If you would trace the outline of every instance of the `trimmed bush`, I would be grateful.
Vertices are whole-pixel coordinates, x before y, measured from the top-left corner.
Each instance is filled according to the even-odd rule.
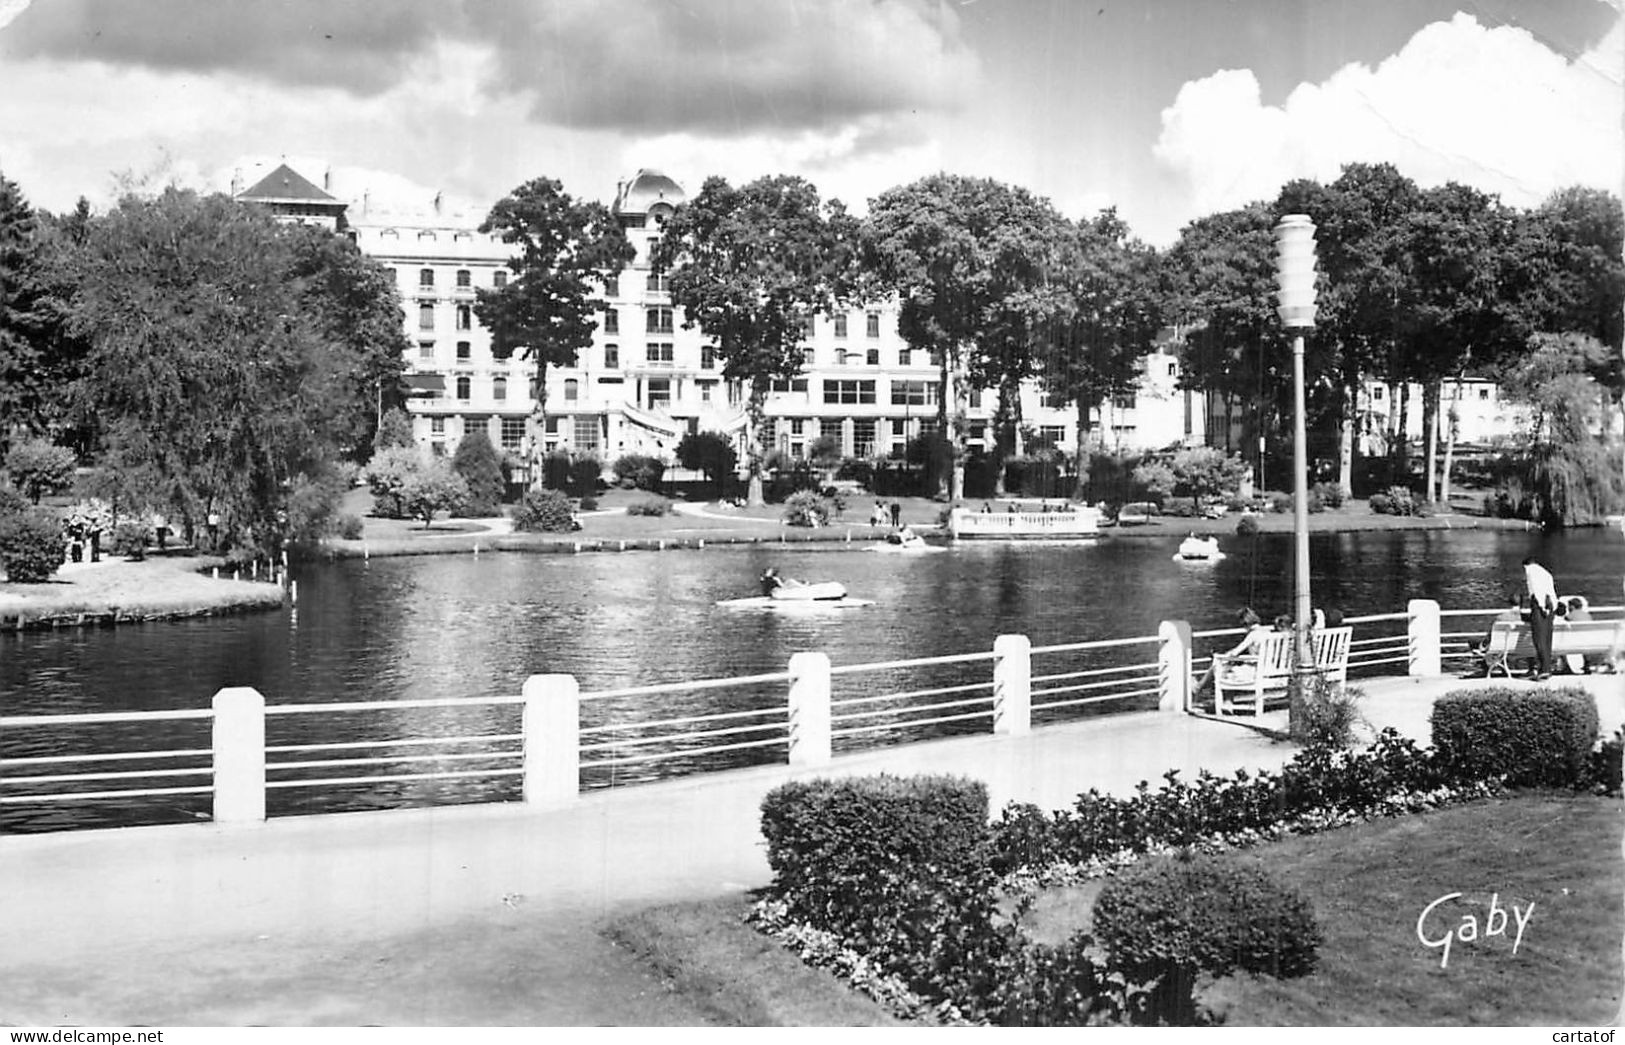
[[[4,476],[0,474],[0,518],[25,512],[31,504],[25,496],[11,485],[4,481]]]
[[[1345,499],[1344,490],[1340,483],[1334,482],[1321,482],[1313,485],[1311,489],[1311,506],[1313,511],[1314,498],[1318,498],[1324,508],[1336,509],[1343,506]]]
[[[364,521],[358,516],[352,513],[344,513],[338,516],[336,523],[336,532],[339,537],[346,540],[358,540],[362,538],[364,527]]]
[[[793,526],[812,527],[827,526],[835,513],[832,504],[815,490],[799,490],[789,495],[785,502],[783,517],[787,524]]]
[[[640,454],[627,454],[616,459],[613,464],[613,470],[618,484],[623,487],[651,491],[658,491],[666,469],[666,463],[659,458]]]
[[[1287,978],[1313,973],[1323,937],[1308,901],[1259,866],[1228,856],[1182,854],[1138,863],[1105,884],[1093,908],[1094,931],[1116,967],[1132,980],[1159,979],[1150,1003],[1157,1018],[1182,1026],[1197,1022],[1193,994],[1198,972],[1221,976],[1239,970]]]
[[[581,498],[579,504],[580,510],[589,512],[596,511],[599,507],[599,502],[597,498],[589,495]]]
[[[1238,536],[1249,536],[1256,535],[1260,530],[1259,524],[1255,516],[1248,514],[1240,517],[1237,522],[1235,531]]]
[[[775,788],[763,799],[761,823],[775,888],[792,913],[818,927],[867,940],[881,924],[908,916],[912,901],[917,904],[921,887],[985,875],[988,858],[988,796],[985,784],[956,776],[876,776],[833,780],[794,781]]]
[[[59,513],[49,509],[34,508],[24,512],[0,517],[0,565],[4,566],[9,581],[13,583],[43,583],[63,564],[65,557],[62,523]]]
[[[132,561],[143,561],[145,556],[145,548],[152,531],[148,524],[135,520],[126,520],[116,524],[112,533],[111,552],[117,555],[123,555]]]
[[[669,514],[671,507],[671,502],[664,498],[656,496],[648,496],[634,500],[627,505],[625,510],[628,515],[635,516],[661,517]]]
[[[469,495],[463,510],[467,516],[480,517],[494,516],[499,512],[504,488],[500,457],[485,431],[477,429],[465,434],[458,444],[452,458],[452,468],[467,484]]]
[[[528,490],[514,512],[514,528],[523,532],[570,532],[575,526],[574,511],[568,496],[560,490],[532,488]]]
[[[1504,776],[1508,786],[1543,786],[1572,787],[1584,784],[1589,761],[1598,737],[1599,723],[1595,699],[1582,688],[1568,687],[1531,691],[1502,686],[1460,690],[1445,694],[1435,702],[1431,717],[1432,742],[1441,759],[1459,774],[1474,777]]]
[[[596,457],[588,456],[574,459],[568,467],[567,491],[578,497],[596,493],[602,477],[602,465]]]

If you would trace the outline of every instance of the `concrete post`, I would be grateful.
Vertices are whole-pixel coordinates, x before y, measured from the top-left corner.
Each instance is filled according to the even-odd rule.
[[[1017,736],[1028,734],[1031,724],[1031,640],[1025,635],[999,635],[993,644],[995,654],[993,688],[994,716],[994,734]]]
[[[522,688],[523,800],[528,804],[557,804],[575,801],[579,797],[580,777],[579,748],[579,685],[574,676],[565,673],[528,676]]]
[[[223,824],[256,823],[265,821],[265,788],[266,776],[264,698],[257,690],[247,687],[233,687],[219,690],[213,698],[212,746],[213,752],[213,821]]]
[[[1441,616],[1439,604],[1435,600],[1413,599],[1408,602],[1408,674],[1412,676],[1436,677],[1442,674],[1441,661]]]
[[[1158,710],[1166,712],[1189,712],[1191,708],[1193,681],[1191,677],[1192,638],[1190,625],[1185,621],[1162,621],[1159,625],[1158,635],[1159,639],[1158,670],[1160,692]]]
[[[795,766],[820,765],[828,763],[831,757],[831,683],[830,662],[827,655],[818,651],[793,654],[789,662],[790,685],[788,703],[789,727],[789,764]]]

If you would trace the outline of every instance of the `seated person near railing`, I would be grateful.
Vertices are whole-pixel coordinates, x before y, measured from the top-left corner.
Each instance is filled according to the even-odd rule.
[[[1247,658],[1257,647],[1264,637],[1272,633],[1274,629],[1264,624],[1256,613],[1250,607],[1239,610],[1237,616],[1240,624],[1247,629],[1246,633],[1236,646],[1221,655],[1227,658],[1238,658],[1244,666]],[[1207,670],[1195,686],[1195,692],[1201,692],[1214,682],[1217,665],[1217,659],[1211,661]],[[1232,671],[1237,669],[1232,665]]]
[[[1491,627],[1484,640],[1471,651],[1480,661],[1480,667],[1487,678],[1491,667],[1488,651],[1496,623],[1520,623],[1526,619],[1523,613],[1523,600],[1516,591],[1508,594],[1505,608],[1493,619]]]

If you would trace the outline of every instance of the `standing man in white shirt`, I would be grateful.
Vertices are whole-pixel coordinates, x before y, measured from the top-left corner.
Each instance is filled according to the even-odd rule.
[[[1557,601],[1552,575],[1532,557],[1526,557],[1522,563],[1525,575],[1525,585],[1530,601],[1531,614],[1530,619],[1531,638],[1536,652],[1536,681],[1549,680],[1552,670],[1552,648],[1553,618]]]

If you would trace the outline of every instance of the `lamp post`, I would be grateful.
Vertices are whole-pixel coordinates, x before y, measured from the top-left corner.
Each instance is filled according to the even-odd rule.
[[[1301,667],[1312,664],[1309,635],[1312,613],[1309,576],[1304,357],[1304,330],[1313,326],[1317,309],[1315,286],[1315,226],[1308,215],[1285,215],[1274,228],[1276,251],[1277,312],[1283,324],[1293,335],[1294,421],[1294,505],[1295,567],[1294,584],[1295,626],[1297,662]]]

